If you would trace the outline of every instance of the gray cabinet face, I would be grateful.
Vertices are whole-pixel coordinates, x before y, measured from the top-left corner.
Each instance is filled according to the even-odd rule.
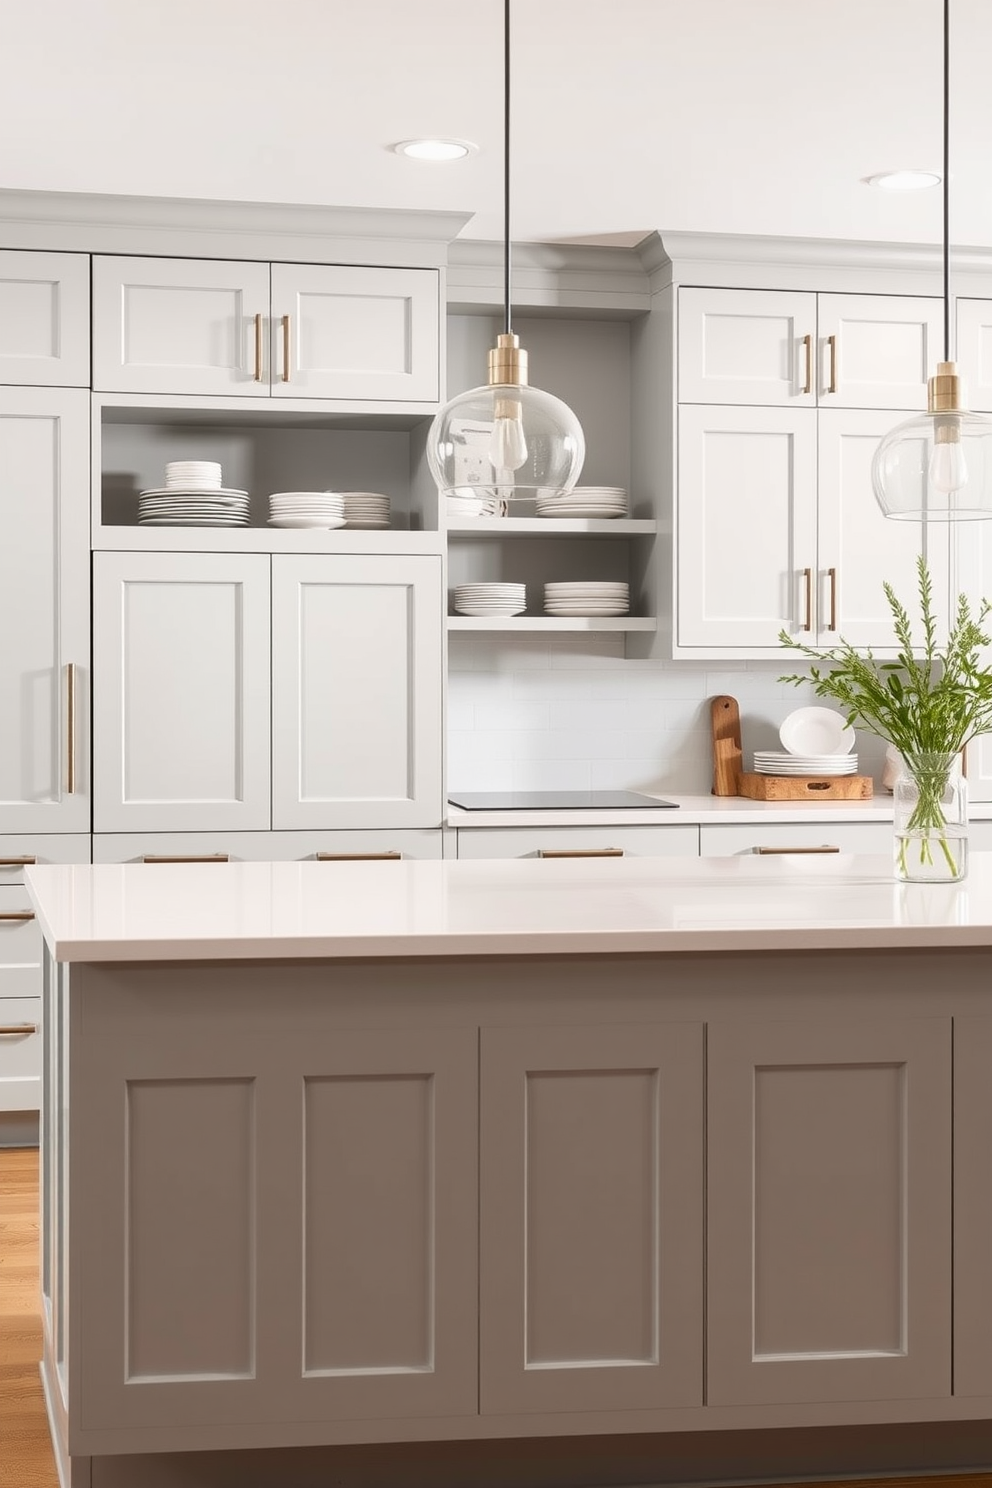
[[[992,1137],[992,1016],[971,1015],[954,1018],[954,1395],[971,1396],[992,1395],[992,1181],[989,1154]]]
[[[482,1030],[481,1153],[481,1408],[483,1413],[628,1409],[702,1404],[702,1026],[675,1024]]]
[[[757,1022],[711,1025],[708,1030],[707,1402],[713,1406],[949,1395],[950,1381],[950,1019],[911,1019],[861,1024],[849,1018],[834,1025]]]

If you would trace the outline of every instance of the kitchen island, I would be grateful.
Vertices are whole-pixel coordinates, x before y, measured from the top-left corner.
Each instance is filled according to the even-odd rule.
[[[31,868],[26,878],[46,941],[42,1215],[46,1396],[61,1475],[74,1488],[307,1488],[333,1481],[388,1485],[654,1483],[987,1466],[992,1443],[992,855],[977,854],[963,885],[899,886],[887,858],[831,857],[110,865]]]

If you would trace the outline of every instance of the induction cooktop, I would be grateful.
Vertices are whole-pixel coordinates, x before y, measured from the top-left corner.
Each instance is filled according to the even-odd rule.
[[[457,792],[448,797],[449,803],[467,810],[541,810],[677,808],[676,803],[625,790],[573,790],[561,791]]]

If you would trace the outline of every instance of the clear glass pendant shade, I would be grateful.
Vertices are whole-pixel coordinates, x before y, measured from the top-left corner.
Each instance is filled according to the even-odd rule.
[[[979,520],[992,518],[992,419],[963,410],[951,412],[922,413],[898,425],[885,436],[874,453],[871,472],[874,494],[885,517],[919,521]]]
[[[570,408],[555,396],[526,384],[505,383],[476,387],[450,400],[434,418],[427,437],[427,458],[431,473],[442,495],[458,498],[492,498],[503,501],[533,500],[538,496],[553,498],[567,494],[576,484],[584,462],[585,442],[580,423]]]

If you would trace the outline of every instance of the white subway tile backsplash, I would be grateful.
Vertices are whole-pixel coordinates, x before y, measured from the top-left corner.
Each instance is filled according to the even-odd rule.
[[[474,726],[481,729],[521,731],[549,730],[551,706],[547,699],[542,700],[539,695],[532,698],[513,695],[478,701],[474,705]]]
[[[511,789],[518,790],[591,790],[591,768],[588,761],[549,761],[526,760],[514,762]],[[491,786],[487,783],[482,789],[501,788]]]
[[[624,733],[588,729],[581,732],[571,729],[552,728],[544,731],[524,731],[512,735],[512,752],[515,760],[560,760],[564,761],[614,759],[623,758]]]

